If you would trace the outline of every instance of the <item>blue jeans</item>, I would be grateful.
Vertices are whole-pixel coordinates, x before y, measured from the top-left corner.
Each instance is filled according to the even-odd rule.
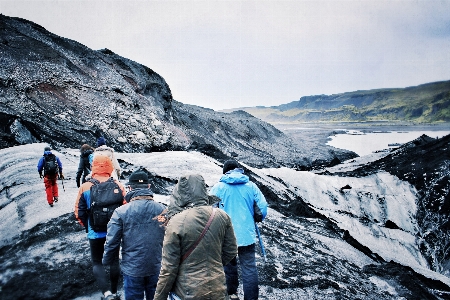
[[[252,245],[238,247],[238,254],[239,264],[242,276],[244,296],[244,300],[254,300],[258,299],[259,294],[258,281],[258,277],[256,265],[255,252],[255,244],[250,244]],[[231,262],[224,267],[224,271],[226,276],[227,291],[229,295],[233,294],[237,294],[237,290],[239,285],[238,274],[238,267],[237,260],[235,257]]]
[[[144,291],[145,293],[145,300],[153,300],[155,294],[159,273],[151,276],[141,277],[135,277],[124,274],[123,273],[124,292],[126,300],[144,300]]]

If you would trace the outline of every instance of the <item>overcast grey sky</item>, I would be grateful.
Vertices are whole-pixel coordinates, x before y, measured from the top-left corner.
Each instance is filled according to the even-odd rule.
[[[148,1],[126,0],[120,1],[84,0],[12,0],[0,0],[0,12],[8,16],[19,17],[35,22],[53,33],[79,42],[95,50],[107,48],[120,55],[147,66],[165,78],[175,99],[181,102],[216,109],[256,106],[269,106],[287,103],[308,95],[331,94],[361,90],[412,86],[435,81],[450,80],[450,0],[356,1],[277,1],[273,0],[245,1]]]

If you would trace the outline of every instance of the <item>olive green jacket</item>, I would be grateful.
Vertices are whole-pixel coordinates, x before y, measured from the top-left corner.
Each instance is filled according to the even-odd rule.
[[[213,210],[209,203],[203,178],[198,174],[181,177],[172,194],[169,207],[169,216],[174,210],[176,213],[171,218],[167,226],[164,239],[161,269],[154,300],[166,300],[170,292],[174,292],[182,299],[205,299],[218,300],[226,298],[226,284],[223,266],[233,259],[237,254],[237,244],[230,218],[223,210],[217,209],[213,220],[207,232],[195,249],[186,260],[180,263],[182,257],[196,241],[201,234]]]

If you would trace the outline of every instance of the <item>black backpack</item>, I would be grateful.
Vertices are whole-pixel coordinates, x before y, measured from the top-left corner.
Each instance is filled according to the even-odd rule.
[[[91,203],[89,211],[89,222],[92,229],[96,232],[107,232],[107,225],[115,209],[123,204],[123,196],[122,191],[117,183],[111,178],[104,182],[100,183],[98,180],[91,178],[89,181],[93,184],[90,189],[90,195]]]
[[[58,162],[57,164],[56,156],[53,154],[48,154],[44,155],[44,175],[54,175],[58,173],[59,169]]]

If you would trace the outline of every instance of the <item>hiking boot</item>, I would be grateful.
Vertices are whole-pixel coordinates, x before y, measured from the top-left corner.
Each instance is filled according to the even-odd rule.
[[[58,197],[54,197],[54,202],[58,202]]]
[[[231,294],[233,295],[229,295],[228,298],[230,300],[239,300],[239,298],[237,294]]]
[[[49,203],[50,207],[53,207],[53,203]]]

